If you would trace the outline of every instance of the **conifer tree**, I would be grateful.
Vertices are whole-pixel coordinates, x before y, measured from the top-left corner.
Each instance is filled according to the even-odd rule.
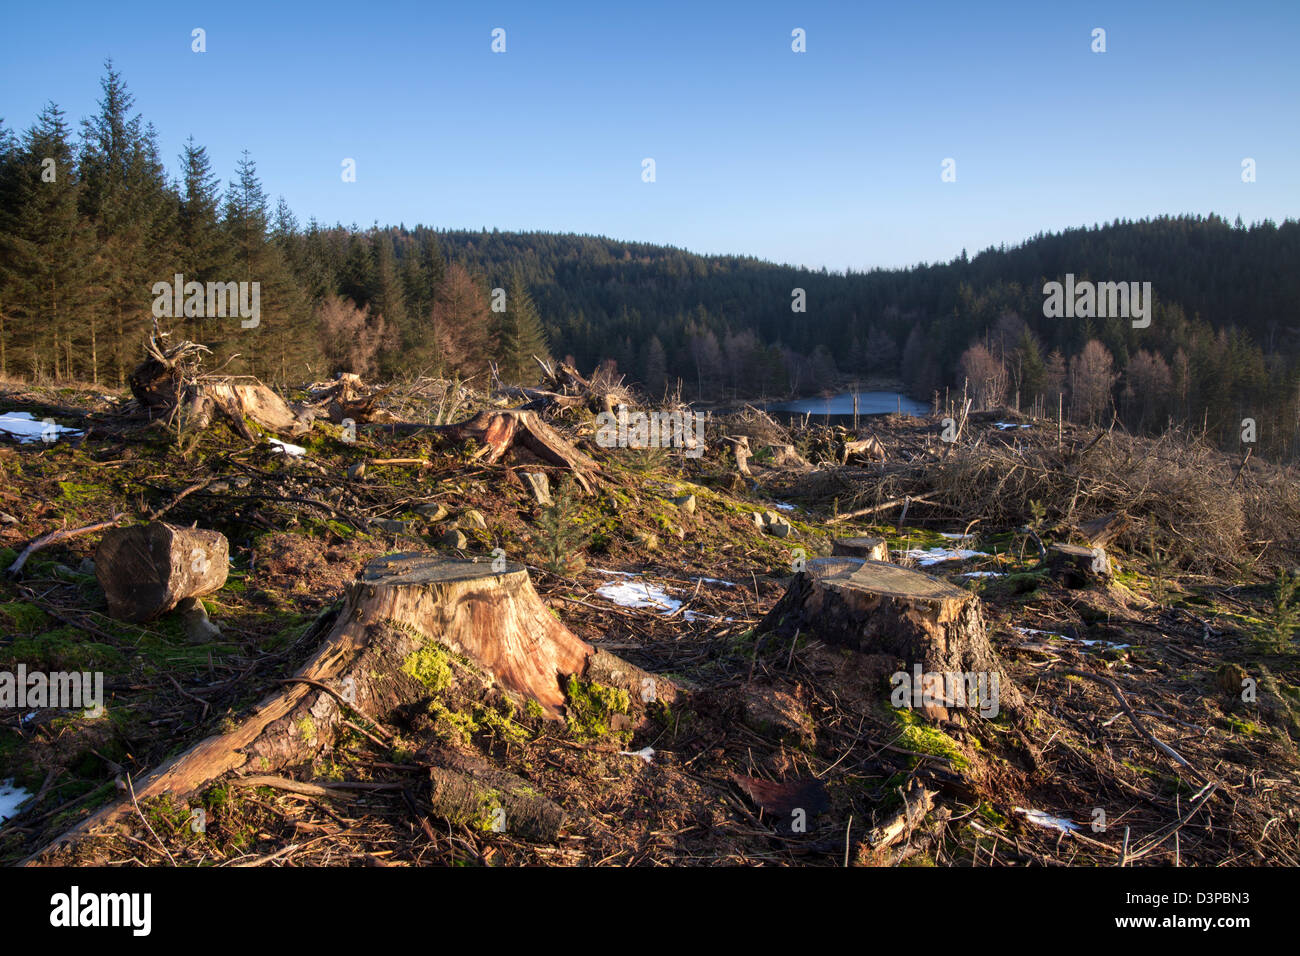
[[[546,361],[549,357],[546,338],[538,313],[520,272],[516,270],[512,275],[506,291],[506,310],[499,314],[494,343],[499,373],[505,382],[515,384],[530,384],[535,383],[540,370],[533,357]]]

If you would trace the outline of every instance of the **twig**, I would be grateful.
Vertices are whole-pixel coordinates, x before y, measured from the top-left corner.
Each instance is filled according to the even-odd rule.
[[[35,539],[27,545],[18,557],[7,569],[7,574],[12,577],[17,577],[29,557],[37,551],[47,547],[79,536],[104,530],[115,526],[125,515],[118,512],[109,520],[73,529],[65,528],[50,532]]]
[[[1058,672],[1062,674],[1075,676],[1099,683],[1109,688],[1117,699],[1125,713],[1138,733],[1180,765],[1200,781],[1207,784],[1212,782],[1197,770],[1175,750],[1155,737],[1145,726],[1128,702],[1118,684],[1108,678],[1085,671],[1069,669]]]

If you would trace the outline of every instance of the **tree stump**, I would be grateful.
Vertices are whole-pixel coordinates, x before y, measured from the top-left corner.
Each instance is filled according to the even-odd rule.
[[[832,556],[855,557],[873,561],[888,562],[889,554],[887,543],[883,539],[872,537],[852,537],[848,538],[834,538],[832,545]]]
[[[255,379],[244,380],[204,378],[186,388],[183,400],[192,426],[199,429],[206,428],[211,422],[215,412],[219,412],[245,440],[252,441],[256,439],[248,424],[248,420],[275,434],[290,437],[298,437],[310,431],[312,415],[299,413],[268,387]]]
[[[107,598],[110,616],[137,623],[149,621],[172,609],[185,598],[197,597],[218,591],[226,582],[229,562],[229,545],[224,535],[214,531],[180,527],[163,522],[112,529],[105,533],[95,555],[95,574]]]
[[[1003,669],[987,638],[979,600],[975,595],[937,578],[888,563],[845,557],[810,559],[760,625],[758,631],[773,631],[788,637],[796,631],[867,654],[892,656],[899,660],[910,681],[917,666],[926,678],[926,692],[951,690],[942,675],[983,677],[987,688],[997,687],[997,705],[1010,711],[1023,706],[1023,698]],[[944,692],[950,706],[962,703]]]
[[[487,463],[496,463],[509,451],[517,446],[527,450],[538,459],[549,464],[567,468],[585,491],[592,491],[587,472],[600,471],[600,464],[579,451],[532,411],[515,409],[499,411],[484,411],[463,422],[430,428],[455,441],[475,440],[483,446],[479,453]]]
[[[494,694],[537,702],[550,718],[561,719],[566,706],[565,685],[571,675],[626,691],[629,704],[643,711],[651,702],[673,703],[678,692],[671,681],[645,672],[607,652],[597,651],[566,629],[535,593],[524,566],[506,561],[500,565],[424,554],[393,554],[374,560],[348,588],[336,617],[318,620],[318,628],[332,627],[315,652],[281,690],[262,700],[232,731],[203,740],[133,785],[138,801],[170,794],[182,799],[224,773],[263,774],[308,761],[331,746],[344,721],[427,723],[431,700],[482,700]],[[500,780],[471,768],[445,766],[452,773],[439,778],[453,805],[474,787],[455,776],[466,774],[487,790],[499,789]],[[35,857],[133,812],[128,799],[105,807]],[[549,832],[556,821],[543,801],[531,805],[518,793],[506,813],[522,814],[529,832]]]
[[[1113,577],[1111,563],[1104,548],[1055,543],[1050,546],[1048,559],[1051,576],[1067,588],[1076,589],[1108,585]]]

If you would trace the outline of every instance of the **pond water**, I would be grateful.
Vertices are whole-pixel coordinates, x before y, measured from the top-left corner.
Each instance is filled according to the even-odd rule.
[[[900,393],[887,391],[858,391],[858,414],[865,415],[896,413],[900,408],[903,414],[918,416],[928,415],[930,411],[929,404],[916,401]],[[833,396],[808,398],[767,406],[767,411],[790,415],[852,415],[854,411],[853,402],[854,392],[845,392]]]

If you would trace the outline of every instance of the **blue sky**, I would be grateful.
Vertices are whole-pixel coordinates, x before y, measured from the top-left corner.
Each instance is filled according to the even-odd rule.
[[[888,267],[941,259],[1068,226],[1162,214],[1215,212],[1249,221],[1300,216],[1300,3],[854,3],[425,3],[61,4],[57,15],[37,4],[9,5],[0,37],[0,115],[11,128],[25,129],[48,99],[77,120],[93,111],[104,59],[113,57],[146,120],[155,123],[172,172],[184,139],[193,133],[227,181],[242,148],[250,149],[269,195],[284,195],[301,220],[594,233],[832,269]],[[1257,183],[1241,183],[1242,158],[1257,160]],[[190,52],[194,27],[207,30],[207,53]],[[491,53],[491,30],[506,29],[506,53]],[[807,53],[791,52],[791,30],[806,30]],[[941,161],[956,160],[957,182],[940,182]],[[1095,27],[1106,29],[1107,53],[1090,51]],[[345,156],[357,160],[357,182],[339,177]],[[641,181],[645,157],[656,160],[656,182]]]

